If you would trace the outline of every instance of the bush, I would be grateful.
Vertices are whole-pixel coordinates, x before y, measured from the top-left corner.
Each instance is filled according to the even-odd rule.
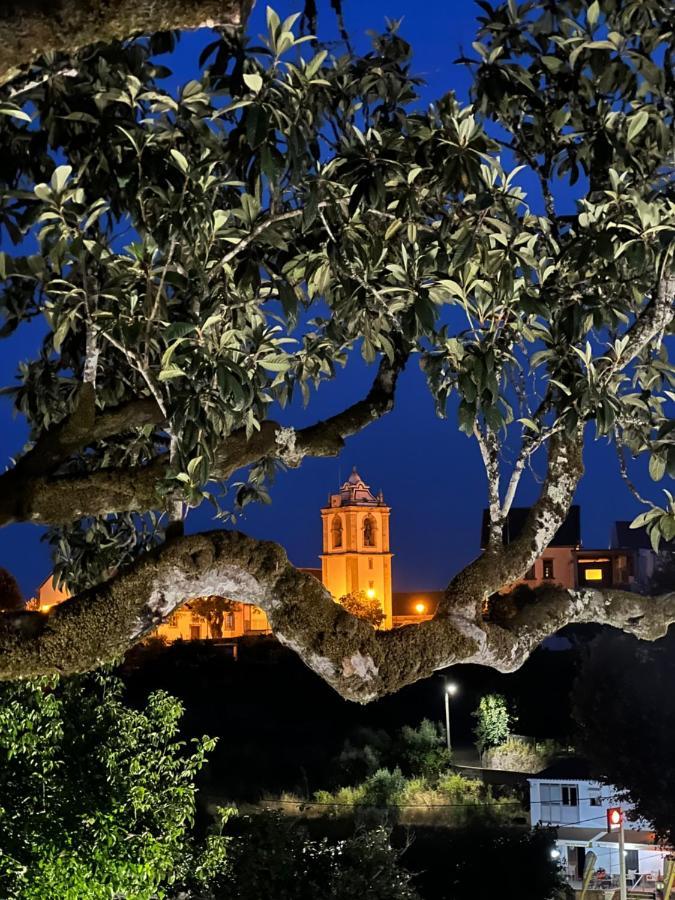
[[[395,747],[399,762],[409,774],[434,780],[449,766],[451,759],[447,749],[444,729],[440,724],[424,719],[416,729],[406,725],[401,729],[399,738]]]
[[[124,702],[122,683],[109,675],[97,673],[68,679],[40,678],[0,686],[0,895],[4,900],[58,898],[92,900],[120,896],[151,900],[168,884],[189,872],[204,871],[223,858],[224,846],[215,835],[208,845],[217,857],[204,857],[191,832],[196,808],[195,776],[214,742],[205,738],[187,744],[179,739],[180,703],[164,692],[151,693],[143,710],[133,709]]]
[[[446,747],[444,728],[439,724],[424,718],[417,728],[404,725],[393,739],[384,730],[359,729],[345,742],[336,762],[336,769],[341,780],[351,784],[361,783],[382,769],[400,769],[403,774],[414,777],[420,776],[433,781],[449,766],[451,759]]]
[[[562,747],[556,742],[552,740],[536,743],[531,743],[512,735],[503,744],[488,751],[485,756],[485,765],[489,768],[499,769],[516,772],[535,773],[541,771],[563,752]]]
[[[229,862],[227,872],[216,884],[216,896],[237,900],[364,900],[420,900],[411,885],[411,877],[399,864],[399,854],[390,846],[389,833],[386,829],[359,830],[351,837],[343,841],[311,840],[305,827],[275,814],[267,813],[233,820],[228,825],[230,840],[228,847]]]

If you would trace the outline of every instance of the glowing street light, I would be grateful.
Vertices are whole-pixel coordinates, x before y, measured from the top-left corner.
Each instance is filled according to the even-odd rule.
[[[450,754],[452,751],[451,742],[450,719],[450,714],[449,699],[457,693],[458,689],[457,684],[450,682],[446,682],[444,691],[445,699],[446,734],[447,740],[447,749]]]
[[[415,611],[419,614],[423,614],[426,610],[426,606],[425,603],[420,601],[420,602],[416,603],[415,607]]]
[[[375,597],[376,593],[374,589],[370,588],[366,590],[366,596],[370,599],[376,598]]]

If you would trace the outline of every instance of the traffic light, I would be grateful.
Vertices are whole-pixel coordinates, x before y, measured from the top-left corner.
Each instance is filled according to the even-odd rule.
[[[607,809],[607,828],[608,832],[617,831],[620,827],[623,820],[623,813],[621,808],[615,807]]]

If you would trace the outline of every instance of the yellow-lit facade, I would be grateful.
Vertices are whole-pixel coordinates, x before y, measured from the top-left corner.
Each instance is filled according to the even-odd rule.
[[[390,550],[390,507],[385,504],[381,491],[376,497],[355,469],[337,493],[329,495],[328,505],[321,510],[322,528],[321,580],[336,600],[348,594],[363,591],[367,597],[378,601],[385,616],[382,627],[392,628],[392,554]]]

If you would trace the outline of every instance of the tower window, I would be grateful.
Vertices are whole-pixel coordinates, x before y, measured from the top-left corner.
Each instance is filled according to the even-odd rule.
[[[331,528],[332,532],[332,547],[337,548],[342,547],[342,521],[340,517],[336,515],[333,519]]]
[[[370,515],[365,518],[363,528],[363,538],[364,546],[369,547],[375,547],[375,533],[376,527],[374,518]]]
[[[370,558],[368,560],[368,567],[371,571],[373,568],[373,560],[374,559]]]

